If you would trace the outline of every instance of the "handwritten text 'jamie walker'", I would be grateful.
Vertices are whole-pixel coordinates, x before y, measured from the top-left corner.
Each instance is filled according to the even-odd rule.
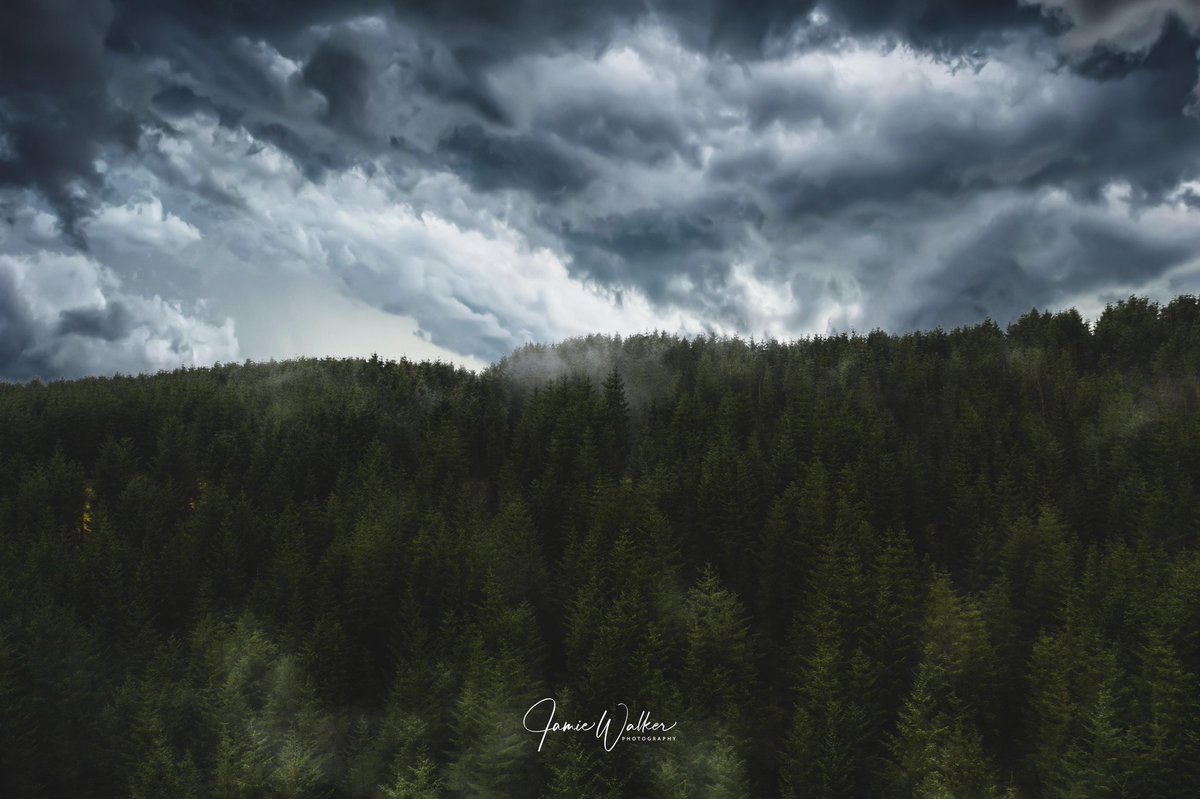
[[[605,709],[597,721],[555,722],[554,718],[557,708],[556,701],[549,696],[536,702],[527,710],[523,719],[524,728],[529,732],[541,735],[538,746],[540,752],[549,732],[594,732],[596,738],[600,739],[606,751],[611,751],[627,732],[632,740],[674,740],[673,736],[668,737],[657,735],[673,731],[679,722],[668,725],[662,722],[652,721],[648,711],[641,711],[636,722],[630,722],[630,708],[623,701],[617,705],[624,710],[624,719],[613,732],[613,718]],[[546,713],[544,722],[537,721]],[[656,735],[646,736],[648,732]]]

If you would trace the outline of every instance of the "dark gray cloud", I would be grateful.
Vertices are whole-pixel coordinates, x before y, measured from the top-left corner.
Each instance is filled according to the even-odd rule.
[[[12,157],[0,163],[0,182],[38,187],[71,225],[80,212],[73,180],[93,189],[101,182],[94,165],[98,147],[112,143],[132,148],[137,142],[138,109],[121,106],[108,83],[114,61],[165,57],[176,74],[193,82],[160,87],[150,106],[171,116],[216,109],[225,124],[241,124],[299,159],[313,178],[353,162],[355,145],[317,131],[314,120],[371,139],[367,117],[374,71],[387,65],[368,63],[356,49],[353,30],[321,40],[313,27],[337,25],[363,14],[388,14],[417,31],[423,42],[419,63],[409,63],[415,85],[435,103],[461,104],[482,128],[461,119],[442,134],[448,167],[461,170],[472,149],[483,162],[475,167],[481,185],[510,189],[524,155],[546,150],[556,177],[572,172],[537,134],[557,136],[608,157],[663,159],[686,148],[669,121],[622,115],[619,108],[602,108],[558,120],[551,130],[515,132],[504,100],[488,84],[492,68],[532,52],[597,51],[610,46],[632,26],[650,20],[666,26],[687,45],[702,52],[756,60],[819,17],[828,37],[879,36],[944,56],[981,55],[1006,32],[1061,26],[1112,26],[1115,4],[1049,0],[1042,7],[1008,0],[840,0],[829,2],[772,0],[685,2],[558,3],[551,0],[418,2],[376,0],[212,3],[188,0],[65,3],[19,0],[3,44],[4,92],[8,99],[5,126]],[[835,114],[828,92],[774,86],[753,97],[748,112],[755,125],[811,114]],[[284,80],[246,44],[262,40],[302,65],[298,75]],[[1172,111],[1184,103],[1176,90],[1184,71],[1195,79],[1194,46],[1187,62],[1175,60],[1154,75],[1170,83]],[[523,188],[556,192],[563,186],[552,177],[530,179]],[[378,129],[376,145],[408,140],[403,131]],[[1141,118],[1166,119],[1158,102],[1131,110]],[[299,101],[304,88],[323,97],[321,109]],[[1080,64],[1095,71],[1113,70],[1114,58]],[[488,127],[504,129],[510,138],[489,138]],[[1185,16],[1188,3],[1162,1]],[[1138,66],[1156,67],[1151,57]]]
[[[423,71],[422,87],[446,99],[464,102],[487,122],[503,123],[505,110],[486,90],[488,68],[531,50],[607,47],[622,30],[649,18],[669,25],[691,47],[752,58],[761,56],[772,37],[786,36],[817,7],[812,0],[657,2],[560,3],[555,0],[419,2],[372,0],[249,0],[232,4],[198,0],[15,0],[8,6],[0,42],[0,87],[5,98],[4,126],[12,156],[0,163],[0,181],[8,185],[34,185],[56,204],[68,224],[81,212],[69,185],[76,180],[93,187],[100,181],[93,164],[98,148],[107,144],[135,147],[139,118],[116,102],[109,85],[113,60],[165,56],[216,91],[253,106],[280,106],[279,86],[233,42],[240,38],[263,39],[287,54],[301,55],[307,30],[368,13],[390,13],[428,36],[450,63]],[[1035,10],[996,0],[982,2],[844,0],[824,6],[851,33],[889,34],[919,46],[955,53],[1002,29],[1041,18]],[[307,55],[301,82],[324,95],[328,122],[355,127],[361,124],[367,89],[366,65],[348,45],[323,43]],[[179,114],[186,99],[180,93],[157,96],[160,106]]]
[[[368,66],[360,56],[346,46],[331,42],[324,42],[317,48],[302,70],[302,81],[308,86],[320,92],[327,102],[323,117],[332,123],[352,131],[360,129],[363,124],[368,96]]]
[[[1006,323],[1034,307],[1060,307],[1114,289],[1120,297],[1124,288],[1151,283],[1194,256],[1194,241],[1163,240],[1134,227],[1115,226],[1107,219],[1073,215],[1060,209],[1046,214],[1043,209],[1013,209],[997,215],[942,259],[935,269],[907,292],[913,299],[908,310],[891,321],[899,330],[972,324],[987,316]]]
[[[409,20],[455,46],[475,53],[475,58],[504,58],[533,48],[591,46],[605,43],[629,24],[649,17],[672,28],[688,46],[708,53],[728,53],[739,58],[760,58],[775,40],[787,38],[816,11],[825,14],[852,35],[888,35],[940,53],[956,54],[989,40],[1004,29],[1047,27],[1047,20],[1034,9],[1006,0],[838,0],[822,3],[811,0],[662,0],[655,2],[625,0],[603,3],[562,3],[551,0],[520,0],[508,3],[493,3],[486,0],[453,0],[449,2],[398,2],[393,5],[402,19]]]
[[[551,139],[546,136],[497,134],[490,133],[477,123],[450,130],[439,143],[438,151],[448,166],[475,186],[486,191],[514,188],[529,191],[539,198],[548,199],[584,188],[591,178],[586,164],[574,159]]]
[[[1157,199],[1197,173],[1200,127],[1180,110],[1194,79],[1195,64],[1176,59],[1130,72],[1119,79],[1078,85],[1074,95],[1035,107],[1019,119],[990,126],[972,109],[961,108],[961,98],[929,97],[930,103],[918,110],[899,103],[883,113],[878,130],[863,151],[838,154],[822,162],[786,163],[778,153],[753,148],[718,159],[712,171],[726,182],[754,176],[784,220],[811,214],[836,214],[861,203],[897,203],[922,194],[954,196],[1012,186],[1061,186],[1083,197],[1093,197],[1114,180],[1126,180]],[[810,113],[820,118],[822,124],[837,130],[854,114],[854,100],[815,86],[794,87],[793,93],[812,96],[783,111],[785,124]]]
[[[310,180],[319,180],[328,169],[347,166],[350,160],[342,155],[319,149],[307,139],[286,125],[276,122],[270,122],[263,124],[251,124],[246,127],[259,141],[271,144],[278,148],[292,158]],[[261,149],[261,145],[256,144],[247,151],[251,154]]]
[[[219,110],[214,103],[206,97],[202,97],[189,87],[178,85],[170,85],[153,95],[151,99],[151,104],[154,109],[171,117],[187,116],[204,111],[216,114]]]
[[[102,308],[88,307],[65,309],[60,312],[55,332],[59,335],[76,335],[100,339],[110,342],[120,340],[129,334],[133,320],[131,315],[123,303],[115,301]]]
[[[107,90],[109,66],[103,42],[114,15],[108,0],[14,0],[4,7],[0,38],[0,187],[35,187],[54,206],[66,231],[74,237],[77,221],[87,207],[87,194],[102,182],[94,162],[103,146],[131,149],[136,145],[138,129],[133,116],[112,102]]]
[[[685,275],[692,285],[720,287],[733,260],[737,260],[748,243],[748,235],[763,225],[764,213],[746,196],[714,194],[690,199],[674,207],[646,208],[594,218],[573,227],[569,222],[561,233],[583,268],[606,284],[639,286],[653,301],[686,300],[672,284]]]
[[[1040,6],[1048,16],[1062,22],[1067,28],[1067,42],[1076,49],[1083,51],[1099,45],[1126,52],[1145,52],[1157,42],[1166,26],[1177,25],[1194,33],[1200,28],[1200,5],[1192,0],[1052,0],[1024,0],[1030,5]]]
[[[563,140],[607,159],[655,165],[676,156],[683,155],[694,159],[694,152],[690,151],[685,139],[685,132],[679,123],[669,118],[647,114],[626,114],[627,109],[615,107],[602,114],[575,113],[563,115],[551,123],[550,129]]]
[[[1200,189],[1200,94],[1196,94],[1200,12],[1192,0],[743,0],[615,0],[611,2],[428,0],[15,0],[0,33],[0,192],[6,205],[53,211],[70,245],[86,245],[129,285],[189,295],[219,263],[236,280],[239,265],[303,272],[376,309],[411,318],[437,345],[490,359],[516,344],[604,324],[603,306],[623,321],[786,334],[880,319],[896,326],[958,322],[1097,295],[1115,286],[1178,285],[1195,242],[1184,235]],[[137,329],[134,303],[54,303],[52,312],[8,299],[4,351],[65,353],[63,348],[123,344]],[[36,214],[23,248],[60,247]],[[1138,215],[1156,213],[1170,221],[1138,233]],[[158,212],[158,221],[129,211],[131,198]],[[570,294],[572,313],[557,313],[553,293]],[[514,284],[502,290],[477,285],[498,275]],[[15,253],[19,237],[9,236],[0,248]]]

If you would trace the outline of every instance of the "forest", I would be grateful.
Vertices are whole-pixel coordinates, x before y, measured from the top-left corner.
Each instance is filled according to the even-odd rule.
[[[1112,304],[1092,323],[1076,312],[1030,312],[1005,329],[991,321],[950,331],[832,335],[787,342],[649,334],[527,346],[478,373],[442,363],[357,359],[231,364],[148,375],[0,385],[0,795],[7,797],[389,797],[393,798],[710,797],[1098,797],[1195,798],[1200,780],[1200,299],[1185,295],[1162,305],[1137,296]],[[610,747],[590,731],[533,732],[529,709],[553,697],[558,722],[649,716],[674,728],[656,741],[631,731]]]

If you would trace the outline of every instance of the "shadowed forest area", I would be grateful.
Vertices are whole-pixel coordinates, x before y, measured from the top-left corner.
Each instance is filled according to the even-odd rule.
[[[667,336],[593,337],[520,350],[479,375],[442,364],[353,359],[230,365],[145,376],[0,386],[0,788],[6,797],[872,797],[1190,797],[1200,780],[1200,300],[1184,296],[1163,307],[1136,297],[1109,307],[1091,328],[1076,312],[1028,314],[1005,331],[995,324],[898,336],[876,333],[786,343]],[[676,725],[673,741],[620,741],[608,752],[591,733],[550,733],[541,752],[522,715],[540,697],[555,697],[560,720],[594,719],[620,702]]]

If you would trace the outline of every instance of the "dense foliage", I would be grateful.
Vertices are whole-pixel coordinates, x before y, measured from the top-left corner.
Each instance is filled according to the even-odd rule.
[[[235,365],[139,377],[0,386],[0,796],[445,797],[1190,797],[1200,782],[1200,302],[1187,296],[1163,307],[1135,298],[1110,307],[1091,329],[1076,313],[1029,314],[1005,331],[990,323],[951,332],[831,337],[788,344],[651,336],[579,339],[554,348],[528,347],[479,375],[440,364],[334,360]],[[555,696],[560,720],[593,719],[622,701],[676,726],[673,741],[621,741],[609,752],[590,734],[550,734],[542,751],[521,720],[534,700]]]

